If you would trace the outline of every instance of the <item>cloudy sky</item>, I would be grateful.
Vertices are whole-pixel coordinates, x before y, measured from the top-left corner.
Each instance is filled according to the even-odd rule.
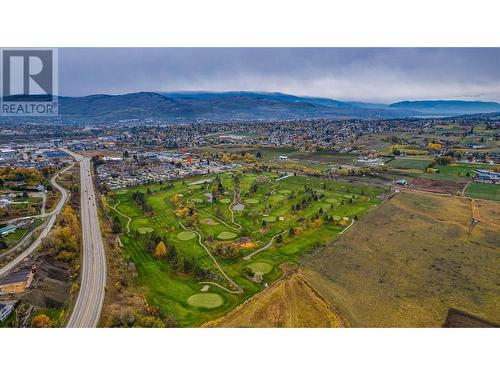
[[[275,91],[298,95],[318,96],[344,100],[355,100],[387,103],[401,100],[430,99],[500,100],[500,49],[398,48],[304,48],[296,49],[286,48],[242,49],[228,48],[157,48],[151,49],[139,48],[117,49],[104,48],[100,49],[59,49],[59,83],[61,95],[79,96],[100,93],[116,94],[143,91]]]

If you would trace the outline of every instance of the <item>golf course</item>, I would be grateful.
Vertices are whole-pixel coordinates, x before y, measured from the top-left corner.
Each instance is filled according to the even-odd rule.
[[[126,261],[136,272],[130,278],[130,286],[144,294],[149,305],[175,318],[178,326],[197,326],[226,314],[250,297],[266,288],[282,276],[281,264],[299,264],[305,256],[334,240],[339,233],[377,204],[384,189],[359,184],[298,176],[281,179],[279,173],[243,170],[245,169],[220,174],[117,190],[108,199],[109,212],[121,225],[120,240]]]

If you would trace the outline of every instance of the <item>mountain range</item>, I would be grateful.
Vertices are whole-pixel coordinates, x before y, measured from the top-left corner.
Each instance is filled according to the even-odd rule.
[[[451,116],[478,113],[500,112],[500,104],[493,102],[446,100],[405,101],[389,104],[340,101],[326,98],[297,96],[280,93],[254,92],[140,92],[120,95],[93,95],[81,97],[59,97],[59,121],[70,123],[110,123],[133,120],[151,120],[177,122],[204,121],[234,121],[316,119],[320,118],[331,119],[387,119],[420,117]],[[39,118],[46,121],[50,118]]]

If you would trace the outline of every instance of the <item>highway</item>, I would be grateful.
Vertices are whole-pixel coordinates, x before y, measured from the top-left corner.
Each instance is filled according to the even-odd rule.
[[[106,277],[106,260],[97,212],[95,194],[91,174],[91,166],[90,159],[65,149],[62,150],[80,162],[81,193],[81,216],[82,238],[83,250],[81,264],[81,280],[78,295],[71,315],[68,321],[67,327],[72,328],[86,328],[95,327],[98,325],[104,300]]]
[[[45,213],[42,215],[38,215],[38,217],[44,217],[48,216],[50,217],[47,223],[36,240],[25,250],[18,256],[6,265],[0,269],[0,277],[4,276],[20,264],[31,254],[37,249],[43,239],[48,235],[55,223],[57,216],[64,206],[66,202],[68,196],[68,192],[63,188],[57,184],[56,179],[59,175],[67,170],[73,166],[72,164],[60,172],[54,175],[51,180],[51,184],[61,193],[61,198],[53,211],[49,213]]]

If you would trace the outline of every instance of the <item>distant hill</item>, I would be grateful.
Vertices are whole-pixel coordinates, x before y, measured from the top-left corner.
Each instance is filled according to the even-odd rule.
[[[355,102],[345,102],[327,98],[295,96],[277,92],[252,92],[235,91],[233,92],[143,92],[118,95],[93,95],[82,97],[59,97],[59,118],[43,117],[29,117],[30,122],[91,123],[112,123],[131,120],[146,120],[176,122],[207,121],[238,121],[324,119],[387,119],[432,116],[451,116],[500,111],[500,104],[492,102],[466,101],[407,101],[390,104],[382,104]],[[5,116],[2,120],[9,119]]]
[[[458,115],[478,113],[487,113],[500,111],[500,104],[495,102],[470,101],[450,100],[426,100],[424,101],[404,101],[391,104],[388,106],[394,109],[415,111],[431,115]]]
[[[190,92],[163,93],[147,92],[141,92],[122,95],[94,95],[83,97],[60,97],[59,102],[59,114],[66,120],[70,122],[114,122],[135,119],[141,120],[150,119],[176,122],[191,121],[220,121],[287,120],[324,118],[337,119],[381,119],[401,117],[406,117],[415,113],[405,110],[371,109],[359,108],[347,103],[324,98],[317,98],[301,97],[279,93],[235,92],[216,93]]]

